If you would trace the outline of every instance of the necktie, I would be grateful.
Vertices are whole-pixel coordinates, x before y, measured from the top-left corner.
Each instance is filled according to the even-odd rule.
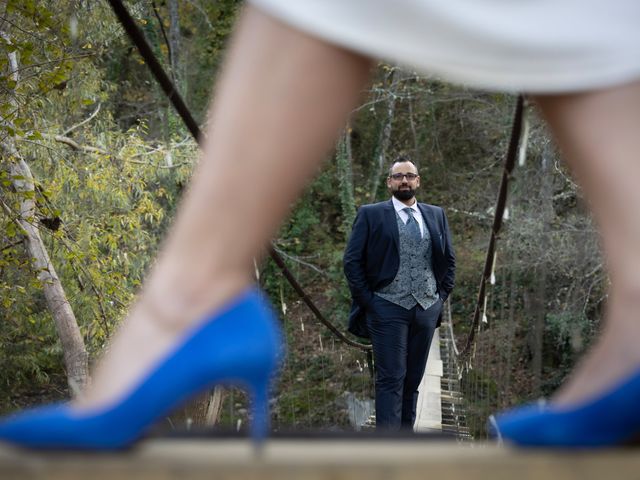
[[[408,220],[406,224],[408,230],[410,235],[417,241],[421,241],[422,237],[419,225],[417,219],[413,215],[413,209],[407,207],[403,209],[408,216]]]

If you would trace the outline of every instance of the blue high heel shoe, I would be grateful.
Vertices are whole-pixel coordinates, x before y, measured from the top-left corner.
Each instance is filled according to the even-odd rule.
[[[25,447],[47,449],[60,449],[109,450],[126,448],[142,437],[154,422],[194,395],[216,384],[224,383],[245,386],[253,398],[252,437],[258,442],[265,437],[269,428],[268,394],[269,384],[284,357],[282,337],[278,322],[267,301],[259,291],[250,289],[204,321],[196,328],[186,334],[182,342],[161,361],[154,370],[116,404],[94,412],[75,412],[66,404],[53,405],[26,411],[0,421],[0,440]]]
[[[539,447],[594,448],[636,443],[640,440],[640,370],[604,395],[590,402],[571,408],[548,405],[529,405],[498,415],[490,421],[489,428],[493,435],[515,445]]]

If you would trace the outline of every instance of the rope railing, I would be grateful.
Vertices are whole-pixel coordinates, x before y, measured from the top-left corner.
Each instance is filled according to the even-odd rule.
[[[443,308],[443,321],[440,328],[441,357],[443,364],[443,375],[441,381],[441,390],[442,426],[443,432],[455,434],[460,439],[466,439],[470,438],[460,384],[462,370],[459,365],[459,353],[457,349],[455,336],[452,324],[451,303],[451,297],[449,297]]]
[[[125,31],[140,53],[154,77],[186,126],[195,140],[200,144],[204,138],[199,127],[178,91],[163,69],[140,30],[121,0],[108,0],[113,10]],[[345,335],[323,315],[298,282],[293,274],[286,265],[282,257],[270,245],[269,255],[292,287],[321,323],[342,342],[352,347],[357,348],[366,352],[371,361],[372,349],[371,345],[361,343],[352,340]],[[373,365],[370,360],[369,365]]]
[[[510,140],[502,175],[494,216],[490,239],[485,258],[484,267],[479,286],[477,299],[469,333],[464,347],[460,355],[462,357],[468,357],[471,351],[475,338],[476,333],[480,320],[480,315],[486,300],[486,284],[489,280],[494,266],[495,252],[497,240],[501,229],[505,210],[510,177],[514,167],[522,130],[523,108],[524,100],[522,95],[518,96],[514,113]]]
[[[461,418],[461,424],[455,424],[460,437],[484,438],[487,434],[486,422],[489,415],[509,405],[500,400],[507,392],[502,376],[509,377],[509,359],[506,365],[502,361],[501,348],[493,339],[494,332],[491,336],[482,335],[490,329],[487,317],[495,301],[495,295],[490,295],[489,287],[494,284],[497,270],[496,255],[499,235],[506,217],[505,213],[510,182],[518,154],[524,157],[527,142],[528,128],[524,113],[524,99],[519,95],[514,111],[510,139],[497,198],[491,233],[473,314],[463,349],[458,350],[451,318],[443,335],[451,340],[447,343],[449,359],[449,390],[457,388],[459,397],[450,401],[458,401],[465,409],[464,415],[453,417],[456,422]],[[496,293],[504,296],[504,283]],[[515,300],[509,298],[510,304]]]
[[[516,103],[510,141],[498,195],[491,234],[483,271],[480,282],[476,304],[469,334],[461,354],[462,358],[468,356],[471,350],[480,318],[480,314],[486,298],[486,283],[490,277],[494,261],[495,249],[498,235],[501,229],[505,209],[510,176],[515,164],[522,127],[523,97],[519,96]],[[202,136],[201,131],[179,93],[156,58],[146,40],[121,0],[108,0],[123,27],[145,61],[153,75],[167,96],[196,141],[200,143]],[[329,321],[319,310],[297,281],[279,254],[270,246],[268,253],[293,288],[318,319],[322,323],[341,341],[353,347],[370,353],[372,346],[351,340]]]

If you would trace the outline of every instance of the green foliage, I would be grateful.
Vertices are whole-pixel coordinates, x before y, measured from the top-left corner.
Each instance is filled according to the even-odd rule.
[[[549,395],[557,389],[569,373],[581,354],[585,351],[595,336],[597,323],[582,312],[575,312],[571,310],[564,310],[547,314],[545,335],[546,343],[546,365],[544,378],[545,380],[541,388],[545,394]]]
[[[9,321],[0,323],[2,347],[0,354],[0,409],[7,410],[29,402],[33,392],[46,391],[45,397],[66,395],[60,348],[38,281],[22,242],[22,232],[16,222],[20,202],[27,197],[34,198],[37,206],[36,217],[30,219],[39,229],[85,338],[86,345],[91,354],[97,355],[125,312],[136,291],[172,215],[197,153],[195,142],[181,141],[179,145],[160,143],[150,137],[142,117],[129,130],[120,130],[114,122],[117,88],[106,76],[105,60],[126,43],[107,4],[41,1],[9,2],[7,11],[13,23],[22,27],[7,30],[9,40],[3,39],[1,61],[6,73],[8,66],[7,53],[16,52],[20,77],[16,83],[6,74],[2,76],[0,105],[4,135],[11,137],[21,157],[27,160],[36,182],[36,191],[16,192],[11,184],[22,179],[9,177],[6,169],[0,171],[3,203],[9,213],[0,218],[0,315]],[[74,34],[70,26],[81,15]]]

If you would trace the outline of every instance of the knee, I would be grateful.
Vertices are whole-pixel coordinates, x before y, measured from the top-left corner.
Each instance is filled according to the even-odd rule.
[[[380,391],[392,392],[395,391],[402,391],[406,375],[406,372],[383,372],[378,371],[376,375],[376,389]]]

